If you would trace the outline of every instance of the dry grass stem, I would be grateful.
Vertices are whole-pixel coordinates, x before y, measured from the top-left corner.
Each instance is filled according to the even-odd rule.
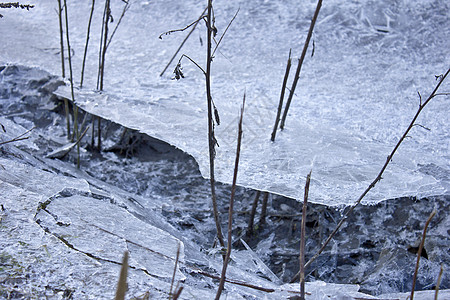
[[[163,76],[165,72],[170,65],[178,54],[181,49],[184,45],[187,40],[195,29],[200,21],[204,15],[207,9],[208,8],[205,8],[201,15],[193,25],[191,29],[182,42],[164,69],[160,74],[160,76]],[[160,37],[161,39],[161,36]]]
[[[426,222],[424,228],[422,237],[417,254],[417,257],[415,269],[413,277],[412,287],[411,291],[410,300],[414,300],[414,294],[416,281],[419,267],[420,259],[422,252],[426,236],[426,232],[430,222],[437,212],[435,208],[431,213]]]
[[[92,0],[92,4],[91,8],[90,13],[87,30],[85,46],[82,64],[81,76],[80,83],[80,89],[83,85],[84,75],[85,65],[88,47],[90,36],[90,29],[93,15],[95,4],[95,0]]]
[[[443,264],[441,264],[439,273],[435,289],[435,295],[434,300],[438,300],[438,296],[440,284],[442,279],[443,271]]]
[[[416,123],[417,119],[422,111],[425,107],[434,97],[438,95],[437,92],[442,83],[446,78],[450,71],[450,67],[443,76],[442,75],[437,78],[439,82],[424,103],[420,97],[420,102],[419,107],[416,113],[404,133],[399,140],[392,151],[387,157],[386,161],[382,167],[380,171],[376,177],[369,185],[366,189],[344,215],[318,251],[305,265],[305,268],[308,268],[319,256],[323,251],[328,244],[355,208],[359,205],[362,200],[367,194],[382,178],[382,176],[392,159],[394,155],[404,140],[407,138],[410,131]],[[296,278],[298,278],[299,274],[298,272],[292,279],[291,282],[295,282]]]
[[[178,243],[177,251],[176,255],[176,259],[175,261],[173,275],[171,280],[171,284],[169,294],[169,299],[175,299],[174,295],[172,291],[173,291],[173,285],[175,281],[176,273],[178,265],[179,258],[180,252],[180,243]]]
[[[128,263],[128,251],[125,251],[123,256],[122,265],[120,273],[119,279],[115,296],[115,300],[124,300],[127,288],[127,283]]]
[[[299,60],[297,68],[292,85],[290,92],[285,108],[281,122],[280,127],[283,131],[285,123],[285,122],[290,105],[297,85],[299,79],[300,73],[304,59],[305,58],[309,43],[312,36],[313,30],[322,4],[322,0],[319,0],[316,7],[315,11],[308,33],[303,49],[301,56]]]
[[[254,220],[256,214],[257,206],[261,192],[258,190],[256,193],[252,206],[249,218],[247,233],[246,232],[247,237],[249,237],[253,234]]]
[[[259,226],[261,226],[265,224],[266,223],[267,209],[268,200],[269,194],[268,192],[264,192],[264,194],[262,204],[261,212],[259,222]]]
[[[220,299],[220,296],[223,290],[225,282],[226,272],[230,257],[232,248],[232,227],[233,217],[234,199],[237,181],[239,163],[241,147],[242,135],[243,131],[242,128],[243,118],[245,103],[245,94],[244,94],[239,121],[238,128],[238,134],[236,154],[234,170],[229,207],[228,220],[228,229],[227,250],[223,265],[220,282],[216,296],[216,300]]]
[[[289,57],[287,62],[285,74],[282,86],[281,93],[279,101],[276,118],[274,126],[271,137],[271,138],[272,143],[275,139],[276,135],[276,133],[280,120],[281,112],[282,110],[285,92],[291,66],[291,48],[289,52]]]
[[[311,175],[311,170],[306,178],[304,198],[302,210],[301,228],[300,251],[299,261],[300,263],[300,299],[303,300],[305,299],[305,249],[306,227],[306,214],[310,183]]]

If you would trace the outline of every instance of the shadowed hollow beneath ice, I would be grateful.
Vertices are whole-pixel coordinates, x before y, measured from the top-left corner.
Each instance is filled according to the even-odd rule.
[[[315,1],[234,1],[214,1],[218,39],[235,13],[240,10],[216,52],[212,64],[212,96],[220,116],[220,124],[214,128],[218,143],[216,161],[216,179],[228,183],[232,180],[237,133],[237,120],[244,91],[247,99],[244,120],[244,133],[238,184],[301,199],[306,174],[313,169],[310,201],[329,205],[352,204],[373,180],[419,107],[419,91],[423,100],[430,94],[436,84],[435,76],[445,72],[449,66],[450,31],[447,1],[361,1],[355,2],[325,1],[321,9],[284,130],[278,132],[275,142],[270,141],[288,54],[292,48],[293,64],[288,84],[289,89],[315,7]],[[108,49],[106,57],[104,92],[96,92],[98,53],[102,7],[98,4],[94,13],[83,89],[76,89],[75,98],[78,105],[87,111],[167,142],[187,152],[197,160],[202,176],[209,177],[206,98],[203,72],[186,59],[181,61],[185,79],[171,81],[171,73],[182,52],[205,68],[205,25],[200,23],[165,74],[159,75],[188,32],[178,32],[158,38],[163,32],[184,27],[198,18],[206,4],[190,1],[134,1],[124,17]],[[371,202],[403,196],[447,195],[450,184],[448,96],[438,96],[424,110],[410,134],[393,158],[381,181],[366,198]],[[60,75],[59,30],[56,16],[49,18],[56,6],[55,1],[40,1],[32,11],[11,10],[4,14],[0,28],[0,61],[37,66]],[[75,85],[79,84],[90,7],[88,3],[69,3],[69,13]],[[112,12],[117,23],[122,3],[113,3]],[[66,85],[56,92],[69,98],[70,88]],[[445,81],[440,90],[448,93],[450,86]]]

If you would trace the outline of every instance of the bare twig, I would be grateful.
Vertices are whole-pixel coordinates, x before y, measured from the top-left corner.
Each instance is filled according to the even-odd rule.
[[[83,59],[82,66],[81,74],[80,87],[81,88],[83,84],[84,75],[85,65],[88,47],[90,35],[90,31],[91,23],[93,15],[95,4],[95,0],[92,0],[92,4],[89,18],[87,32],[85,46]]]
[[[103,89],[104,72],[105,64],[106,52],[107,48],[108,34],[108,25],[110,21],[111,15],[110,4],[110,0],[105,0],[105,7],[106,15],[104,21],[104,32],[103,43],[101,59],[100,74],[100,91],[104,90]]]
[[[413,300],[414,296],[415,287],[418,271],[420,260],[426,236],[426,232],[430,222],[437,212],[435,208],[431,213],[426,222],[424,228],[421,242],[417,253],[417,257],[415,269],[413,277],[412,287],[411,291],[410,300]]]
[[[271,139],[272,143],[275,139],[276,135],[276,133],[280,120],[281,112],[283,104],[287,81],[288,79],[291,66],[291,48],[289,52],[289,57],[287,63],[285,74],[282,86],[280,98],[277,113],[274,127],[272,132]]]
[[[165,35],[169,35],[176,32],[180,32],[184,31],[189,28],[193,26],[196,26],[200,20],[205,19],[205,17],[208,18],[208,16],[205,16],[204,13],[206,10],[205,8],[205,10],[199,18],[185,27],[180,29],[171,30],[160,34],[159,39],[163,39],[161,38]],[[207,20],[206,22],[208,22]]]
[[[25,135],[32,131],[35,127],[33,127],[22,134],[10,140],[2,142],[0,142],[0,146],[6,144],[15,142],[23,140],[29,139],[29,135],[28,137],[24,137],[24,135]],[[2,125],[3,130],[6,132],[6,131]]]
[[[180,58],[177,65],[176,69],[181,70],[181,61],[183,57],[184,59],[184,57],[191,61],[194,65],[200,69],[205,76],[207,76],[207,73],[201,66],[188,56],[184,54],[180,57]]]
[[[215,53],[219,46],[222,40],[232,23],[234,21],[238,14],[240,10],[240,8],[238,8],[238,9],[233,17],[227,26],[224,32],[221,36],[214,49],[212,54],[212,58],[213,58]]]
[[[254,221],[254,219],[256,212],[257,206],[261,192],[258,190],[256,193],[255,197],[253,201],[252,207],[249,218],[247,233],[246,232],[248,238],[249,237],[253,234]]]
[[[244,94],[243,101],[238,127],[238,134],[236,154],[233,179],[231,190],[231,193],[229,206],[228,221],[228,229],[227,250],[223,265],[220,282],[216,296],[215,300],[219,300],[224,287],[227,268],[231,253],[232,247],[232,227],[233,215],[234,199],[236,187],[238,171],[240,155],[241,148],[242,134],[242,126],[243,118],[245,103],[245,92]]]
[[[435,88],[425,102],[420,105],[417,111],[409,125],[402,136],[397,143],[392,151],[388,156],[385,162],[380,171],[376,177],[369,185],[366,189],[359,197],[356,201],[344,215],[335,228],[330,234],[319,250],[317,252],[305,265],[305,269],[309,267],[313,261],[315,261],[325,248],[349,216],[367,194],[382,178],[384,172],[388,166],[397,150],[400,146],[403,141],[408,135],[409,131],[413,128],[416,121],[424,107],[437,95],[436,93],[442,83],[450,72],[450,67],[442,77],[439,77],[439,81]],[[291,282],[295,282],[296,278],[299,276],[299,272],[292,278]]]
[[[127,283],[128,263],[128,251],[125,251],[123,256],[122,265],[121,269],[118,283],[115,298],[115,300],[124,300],[127,288]]]
[[[172,293],[174,281],[175,281],[176,273],[179,259],[180,251],[180,243],[178,243],[176,258],[174,266],[173,276],[172,277],[170,289],[169,294],[169,298],[175,299],[175,297],[173,293]]]
[[[210,181],[212,202],[214,218],[216,226],[217,232],[217,236],[221,247],[225,247],[221,226],[220,215],[217,206],[217,202],[215,188],[214,163],[215,154],[215,150],[216,140],[214,134],[212,110],[211,82],[210,76],[211,72],[211,64],[212,58],[211,53],[212,41],[212,0],[208,0],[207,19],[207,51],[206,74],[206,92],[207,96],[208,118],[208,142],[209,148],[210,170]]]
[[[442,277],[443,271],[443,264],[441,264],[441,265],[437,281],[435,289],[435,295],[434,300],[438,300],[438,297],[439,289]]]
[[[106,50],[109,46],[120,24],[126,12],[127,12],[131,5],[129,1],[124,1],[125,3],[125,5],[122,11],[121,15],[116,23],[116,25],[112,33],[107,42],[105,49]]]
[[[60,32],[60,52],[61,56],[62,74],[63,79],[65,76],[65,70],[64,51],[64,44],[63,33],[62,14],[62,9],[61,0],[58,0],[58,13]]]
[[[322,0],[319,0],[317,4],[316,8],[309,30],[303,49],[301,56],[299,60],[296,72],[287,102],[285,108],[281,122],[280,127],[283,131],[284,127],[286,118],[290,105],[292,99],[299,79],[301,69],[308,47],[318,15],[322,4]]]
[[[164,69],[160,74],[160,76],[164,76],[163,75],[174,59],[184,45],[187,40],[195,29],[199,22],[201,20],[205,13],[207,9],[208,8],[205,8],[201,15],[197,20],[190,31],[184,39],[168,63]],[[161,36],[160,37],[161,39]]]
[[[261,212],[259,221],[259,225],[261,226],[266,223],[267,207],[269,193],[266,191],[264,194],[262,204]]]
[[[299,259],[300,263],[300,299],[303,300],[305,299],[305,240],[306,232],[305,234],[306,228],[306,214],[308,198],[310,182],[311,174],[312,171],[310,171],[306,178],[304,198],[303,206],[302,210],[301,229],[300,251],[300,255]]]

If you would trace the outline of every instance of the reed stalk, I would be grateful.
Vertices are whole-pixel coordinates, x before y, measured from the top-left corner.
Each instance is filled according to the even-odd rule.
[[[322,5],[322,0],[319,0],[317,4],[316,8],[308,33],[303,49],[301,56],[299,60],[297,68],[289,95],[285,108],[281,122],[280,127],[281,130],[283,130],[285,125],[285,122],[290,105],[297,85],[300,75],[301,68],[304,61],[310,40],[312,36],[313,31],[319,12]]]
[[[229,205],[228,222],[227,250],[223,264],[221,276],[217,293],[215,299],[219,300],[224,287],[226,275],[227,268],[229,261],[231,253],[232,247],[232,231],[233,213],[235,192],[236,188],[238,171],[240,155],[241,148],[242,134],[243,133],[242,126],[243,118],[245,103],[245,94],[244,94],[240,117],[238,127],[238,134],[236,154],[235,162],[233,179],[232,183],[230,201]]]
[[[417,258],[416,263],[413,279],[411,291],[410,300],[413,300],[414,298],[415,286],[417,278],[420,260],[420,259],[424,245],[427,229],[430,223],[432,218],[434,217],[437,212],[435,208],[431,213],[426,222],[424,228],[422,237],[417,254]]]
[[[419,93],[420,100],[419,107],[407,128],[391,152],[387,157],[386,161],[382,167],[380,171],[376,177],[369,185],[344,215],[317,252],[305,265],[305,268],[307,268],[316,260],[336,234],[339,230],[348,217],[353,211],[361,202],[363,199],[369,192],[382,178],[382,176],[401,144],[407,138],[410,131],[414,126],[419,125],[416,122],[419,116],[422,111],[431,100],[435,97],[439,95],[448,95],[446,94],[438,94],[437,92],[442,83],[446,78],[450,72],[450,67],[444,75],[438,77],[439,82],[438,83],[428,98],[423,102],[421,97]],[[297,279],[300,274],[298,273],[291,279],[291,283]]]
[[[306,178],[304,198],[302,210],[301,228],[300,251],[299,259],[300,267],[300,299],[303,300],[305,299],[305,249],[306,227],[306,215],[309,190],[311,175],[311,170]]]
[[[274,126],[271,137],[271,141],[274,142],[276,136],[276,132],[280,121],[281,112],[282,110],[285,92],[291,66],[291,48],[289,52],[289,57],[287,62],[285,74],[282,86],[277,113]]]
[[[92,4],[91,8],[90,13],[87,30],[85,46],[83,58],[81,74],[80,87],[81,89],[83,85],[84,75],[85,65],[88,47],[90,36],[90,31],[93,14],[95,5],[95,0],[92,0]]]

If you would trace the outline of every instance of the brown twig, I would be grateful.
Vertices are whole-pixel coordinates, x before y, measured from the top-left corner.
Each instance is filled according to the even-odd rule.
[[[304,198],[302,211],[301,228],[300,251],[300,255],[299,259],[300,263],[300,299],[303,300],[305,299],[305,247],[306,225],[306,214],[308,198],[310,182],[311,174],[312,171],[310,171],[306,178]]]
[[[234,21],[238,14],[240,10],[240,8],[238,8],[238,9],[233,17],[230,21],[225,30],[221,36],[214,49],[212,54],[212,58],[213,58],[215,53],[219,46],[222,40],[232,23]]]
[[[450,67],[443,76],[439,77],[439,81],[435,88],[425,102],[421,103],[420,104],[418,109],[412,120],[402,136],[397,143],[392,151],[388,156],[386,160],[380,171],[376,177],[369,185],[366,189],[359,197],[357,200],[344,215],[318,251],[305,265],[305,269],[309,267],[313,261],[315,261],[325,248],[349,216],[367,194],[382,178],[384,172],[388,166],[397,150],[408,135],[409,131],[413,128],[415,123],[421,112],[424,108],[436,95],[436,93],[442,83],[450,72]],[[291,282],[295,282],[296,278],[299,276],[299,272],[292,278]]]
[[[309,43],[312,36],[313,30],[322,4],[322,0],[319,0],[317,4],[316,8],[308,33],[303,49],[301,56],[299,60],[296,72],[287,102],[285,108],[281,122],[280,127],[283,131],[285,123],[285,122],[290,105],[299,79],[300,73],[304,59],[305,58]]]
[[[439,273],[435,289],[435,295],[434,300],[438,300],[439,287],[440,287],[442,277],[443,273],[443,264],[441,264]]]
[[[175,261],[173,274],[172,278],[171,283],[169,294],[169,298],[175,299],[175,295],[173,293],[172,295],[173,285],[175,280],[178,263],[179,259],[180,251],[180,243],[178,243],[177,251],[176,255],[176,259]]]
[[[272,143],[275,140],[276,134],[277,129],[279,124],[284,98],[287,82],[288,79],[291,66],[291,48],[289,52],[289,57],[287,63],[285,74],[282,86],[280,98],[277,113],[274,127],[272,132],[271,139]]]
[[[65,69],[64,50],[64,44],[63,33],[62,14],[62,9],[61,0],[58,0],[58,13],[60,32],[60,51],[61,57],[62,73],[62,77],[65,78]]]
[[[261,226],[266,223],[267,207],[269,193],[266,191],[264,194],[262,204],[261,212],[259,221],[259,225]]]
[[[201,15],[197,20],[190,31],[186,36],[174,54],[164,69],[160,74],[160,76],[162,76],[175,58],[181,49],[184,45],[187,40],[195,29],[199,22],[201,20],[205,13],[207,9],[208,8],[205,8]]]
[[[125,251],[123,256],[122,265],[120,273],[119,279],[115,296],[115,300],[124,300],[127,288],[127,283],[128,263],[128,251]]]
[[[242,128],[243,117],[245,104],[245,92],[244,94],[243,101],[238,127],[238,134],[236,154],[233,179],[231,190],[231,193],[229,206],[228,221],[228,229],[227,250],[225,258],[223,262],[223,266],[221,276],[217,293],[215,299],[219,300],[224,287],[226,272],[231,253],[232,245],[232,227],[233,215],[234,199],[236,187],[238,171],[240,155],[241,148],[242,134],[243,133]]]
[[[104,72],[105,64],[106,52],[107,48],[108,34],[108,24],[110,20],[111,16],[110,4],[110,0],[105,0],[105,4],[106,16],[104,20],[104,32],[103,43],[101,60],[100,73],[100,91],[104,90],[103,89]]]
[[[126,12],[127,12],[131,5],[129,1],[122,1],[126,4],[125,5],[122,11],[121,15],[116,23],[116,25],[114,29],[107,42],[105,49],[106,50],[109,46],[119,26],[120,25],[123,18]]]
[[[250,214],[249,219],[247,233],[246,232],[247,237],[249,237],[253,234],[254,220],[260,195],[261,192],[258,190],[256,193],[255,198],[254,198]]]
[[[93,15],[95,4],[95,0],[92,0],[92,4],[89,18],[87,32],[85,46],[83,58],[81,74],[80,87],[81,88],[83,84],[84,76],[85,65],[88,47],[90,35],[90,31],[91,23]]]
[[[22,134],[10,140],[2,142],[0,142],[0,146],[6,144],[15,142],[23,140],[29,139],[29,135],[28,137],[23,137],[23,136],[32,131],[35,127],[33,127]],[[2,125],[3,131],[4,129]]]
[[[414,296],[415,286],[419,267],[420,259],[422,252],[426,236],[426,232],[430,222],[437,212],[435,208],[431,213],[426,222],[424,228],[421,242],[417,253],[417,257],[415,269],[413,277],[412,287],[411,291],[410,300],[413,300]]]
[[[217,234],[218,239],[221,247],[225,247],[221,226],[220,215],[217,206],[217,201],[215,189],[214,163],[215,155],[215,148],[216,142],[214,134],[212,110],[211,82],[210,76],[211,72],[211,63],[212,59],[211,55],[212,39],[212,0],[208,0],[207,19],[207,50],[206,75],[206,92],[207,96],[208,118],[208,142],[209,148],[210,170],[210,181],[212,202],[214,218],[216,226]]]

